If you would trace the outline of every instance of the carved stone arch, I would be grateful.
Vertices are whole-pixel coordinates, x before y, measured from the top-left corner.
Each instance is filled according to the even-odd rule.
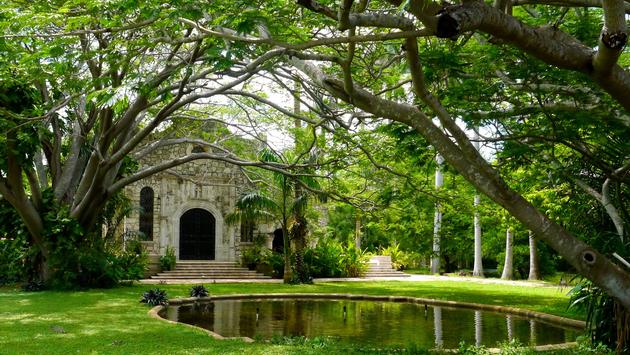
[[[234,261],[233,251],[234,245],[234,240],[228,236],[229,231],[225,225],[221,211],[213,204],[209,201],[205,200],[190,200],[178,206],[169,217],[171,225],[173,226],[172,231],[173,235],[172,240],[172,244],[175,250],[178,260],[180,256],[181,225],[181,217],[188,211],[197,208],[205,210],[212,214],[215,220],[214,232],[215,244],[215,260],[222,261]]]

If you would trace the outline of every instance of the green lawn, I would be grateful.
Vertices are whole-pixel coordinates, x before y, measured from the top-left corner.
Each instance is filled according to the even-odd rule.
[[[203,332],[183,326],[169,324],[147,317],[149,307],[138,302],[143,291],[155,286],[136,285],[106,290],[92,290],[77,292],[62,292],[50,291],[35,293],[25,293],[8,287],[0,288],[0,354],[42,354],[97,353],[132,354],[143,353],[180,354],[220,353],[225,354],[270,354],[341,353],[350,351],[335,343],[310,342],[294,345],[262,343],[247,344],[239,341],[220,341],[210,338]],[[382,295],[400,295],[512,306],[576,318],[582,316],[567,311],[566,288],[563,292],[556,288],[535,288],[516,286],[479,284],[471,282],[339,282],[294,286],[278,284],[225,284],[207,285],[212,294],[293,292],[298,293],[344,293]],[[190,285],[159,285],[167,291],[170,298],[187,296]]]

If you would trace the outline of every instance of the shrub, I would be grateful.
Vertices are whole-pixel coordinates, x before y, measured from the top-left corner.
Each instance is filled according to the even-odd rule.
[[[587,329],[594,345],[600,343],[611,349],[616,349],[621,353],[626,353],[630,352],[630,344],[622,342],[621,337],[625,334],[630,333],[630,326],[628,312],[623,307],[601,289],[588,280],[582,280],[569,292],[570,296],[570,307],[575,307],[585,311],[587,316],[586,321]]]
[[[272,252],[268,257],[266,261],[267,264],[271,266],[272,272],[272,277],[277,278],[282,278],[282,277],[284,273],[284,257],[282,253]]]
[[[164,305],[168,304],[168,297],[166,291],[157,288],[145,291],[140,302],[145,303],[151,306]]]
[[[0,285],[13,283],[25,280],[27,273],[27,263],[24,262],[28,255],[28,249],[26,229],[16,211],[4,198],[0,197]]]
[[[198,298],[207,297],[209,296],[209,291],[202,285],[195,285],[191,287],[190,292],[190,297],[194,297]]]
[[[139,253],[133,252],[123,252],[115,256],[113,263],[115,263],[114,267],[120,271],[117,280],[118,282],[122,280],[137,280],[143,278],[146,269],[148,265],[148,256],[144,250]]]
[[[22,285],[22,290],[25,292],[37,292],[42,291],[47,289],[46,284],[41,281],[35,280],[37,281],[31,281],[26,283]]]
[[[363,275],[367,269],[368,265],[367,266],[368,257],[366,253],[360,249],[355,247],[354,243],[349,242],[340,257],[339,263],[343,271],[343,276],[348,277],[359,277]]]
[[[242,265],[247,268],[251,270],[255,270],[258,265],[267,263],[268,259],[271,255],[272,251],[267,248],[263,245],[256,242],[252,247],[247,248],[243,250],[241,258]]]
[[[3,265],[0,269],[0,285],[8,284],[20,281],[25,278],[25,271],[24,260],[26,256],[27,250],[24,236],[20,234],[13,239],[4,238],[0,238],[0,265]]]
[[[176,264],[176,257],[174,249],[172,246],[167,246],[165,251],[165,255],[160,256],[159,261],[160,267],[162,271],[169,271],[174,269]]]
[[[343,247],[340,242],[333,239],[322,239],[315,247],[306,249],[304,255],[304,261],[311,276],[320,278],[323,277],[339,277],[342,275],[343,271],[339,261],[343,252]]]

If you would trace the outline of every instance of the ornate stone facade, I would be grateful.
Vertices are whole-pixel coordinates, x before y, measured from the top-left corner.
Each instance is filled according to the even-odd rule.
[[[200,160],[190,162],[141,180],[127,187],[126,192],[134,207],[132,214],[125,220],[125,233],[141,232],[141,216],[144,212],[143,227],[150,239],[145,244],[150,253],[164,255],[167,246],[172,246],[178,259],[204,259],[222,261],[239,261],[243,245],[250,244],[245,242],[241,243],[240,226],[232,226],[225,223],[225,217],[234,210],[237,197],[247,185],[247,180],[240,167],[219,161],[207,160]],[[162,148],[140,161],[140,168],[154,165],[172,158],[185,156],[195,149],[202,149],[191,145]],[[153,191],[153,211],[142,210],[140,200],[141,190],[148,187]],[[212,238],[213,250],[209,250],[207,244],[196,244],[198,240]],[[190,249],[202,249],[203,257],[197,258],[189,253]],[[208,216],[207,220],[202,216]]]

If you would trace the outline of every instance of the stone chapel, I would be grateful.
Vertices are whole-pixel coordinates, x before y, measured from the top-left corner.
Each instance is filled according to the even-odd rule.
[[[153,175],[128,186],[125,191],[132,202],[133,212],[125,219],[124,227],[126,235],[137,234],[150,254],[163,256],[168,245],[174,249],[178,261],[189,260],[207,260],[239,262],[242,248],[252,244],[253,226],[243,228],[225,223],[225,217],[234,210],[236,201],[239,195],[248,185],[248,179],[238,166],[219,161],[204,159],[190,162]],[[150,155],[139,161],[140,168],[153,165],[165,160],[184,156],[193,152],[201,152],[209,148],[197,145],[189,144],[160,148]]]

